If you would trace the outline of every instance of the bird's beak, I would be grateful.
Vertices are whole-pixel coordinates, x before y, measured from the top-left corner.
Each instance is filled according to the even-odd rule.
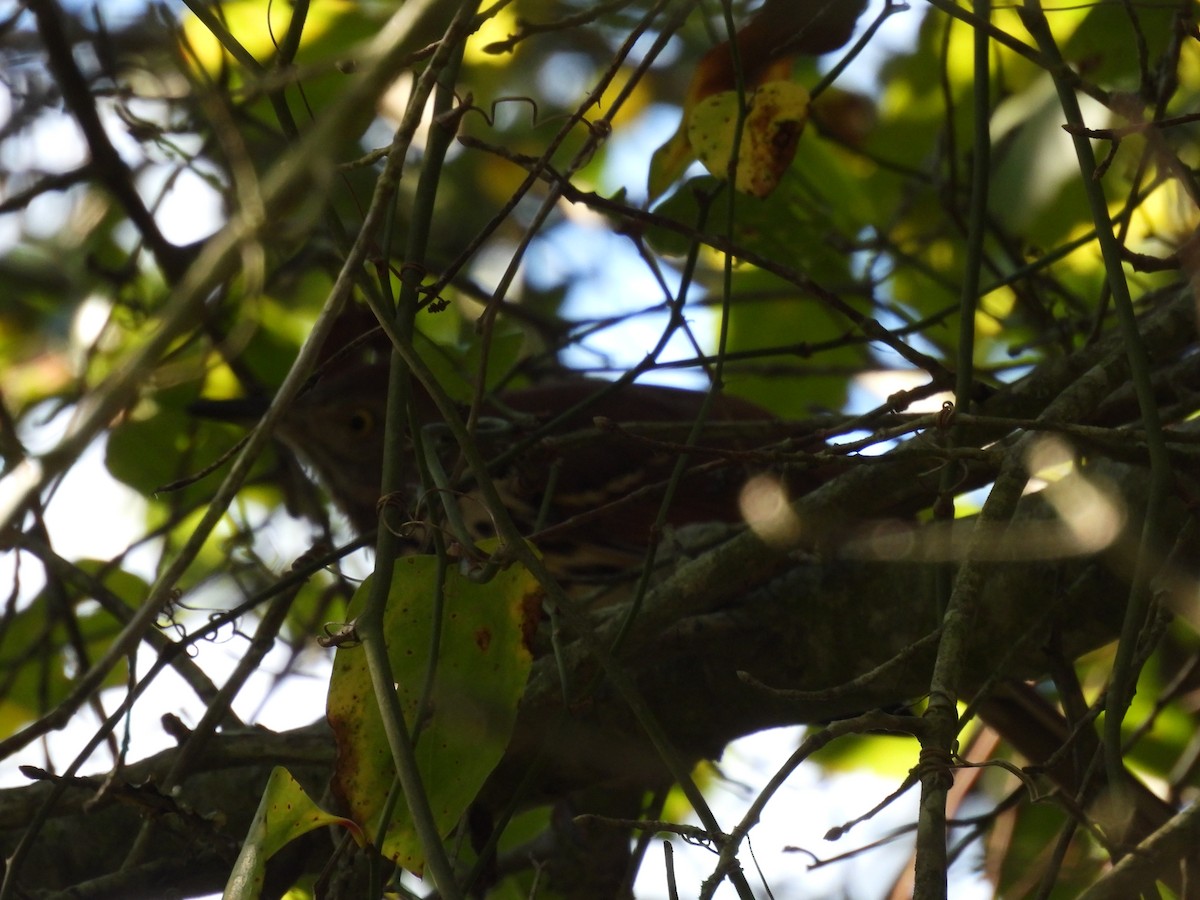
[[[250,396],[241,398],[223,399],[212,399],[200,398],[189,405],[187,409],[190,414],[202,419],[226,422],[249,426],[258,422],[269,407],[271,397],[263,396]]]

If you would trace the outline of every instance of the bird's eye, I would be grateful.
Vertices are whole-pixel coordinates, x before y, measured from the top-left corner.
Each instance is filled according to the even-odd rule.
[[[352,412],[348,420],[348,427],[351,434],[358,437],[362,437],[368,434],[373,430],[374,424],[374,418],[370,412],[364,409],[359,409]]]

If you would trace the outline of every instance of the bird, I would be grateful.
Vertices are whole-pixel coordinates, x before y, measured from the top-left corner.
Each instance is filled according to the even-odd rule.
[[[508,512],[525,536],[533,540],[551,572],[566,586],[611,582],[641,567],[673,468],[686,450],[687,434],[707,401],[704,392],[637,382],[617,383],[579,377],[564,377],[498,393],[483,405],[475,436],[486,459],[498,462],[491,475]],[[378,527],[381,504],[402,509],[398,521],[423,524],[440,519],[433,486],[422,483],[413,434],[402,442],[404,482],[397,496],[381,497],[388,376],[387,362],[367,361],[321,371],[298,396],[277,427],[276,437],[302,460],[355,531],[364,535]],[[716,395],[663,521],[670,527],[741,521],[743,491],[754,477],[770,471],[781,490],[807,489],[813,480],[803,465],[768,464],[758,446],[791,438],[790,450],[819,448],[811,427],[781,421],[751,401],[723,393]],[[411,400],[422,444],[435,443],[447,470],[452,470],[456,451],[430,395],[414,381]],[[460,544],[495,537],[493,516],[468,478],[458,478],[452,492],[467,532]],[[197,401],[190,409],[203,418],[249,422],[266,410],[267,398]]]
[[[491,475],[510,516],[541,552],[549,571],[566,586],[588,586],[620,601],[645,557],[669,477],[682,453],[691,460],[664,518],[669,526],[742,522],[744,490],[765,472],[775,477],[785,494],[796,497],[835,473],[811,466],[811,454],[825,447],[816,428],[783,422],[749,401],[721,393],[715,397],[696,446],[689,452],[684,439],[706,403],[705,393],[636,382],[614,383],[571,376],[500,392],[483,405],[475,437],[486,458],[496,463]],[[367,534],[379,525],[381,505],[400,507],[410,520],[436,520],[438,505],[430,502],[433,492],[422,480],[411,434],[402,444],[405,477],[398,497],[381,496],[389,367],[378,360],[325,369],[312,379],[280,421],[276,436],[305,463],[356,532]],[[1031,685],[1007,681],[979,702],[980,714],[1035,763],[1054,758],[1070,732],[1062,716]],[[415,381],[409,402],[424,441],[432,441],[450,471],[456,454],[432,397]],[[473,542],[495,535],[491,515],[468,478],[453,481],[453,495]],[[1130,833],[1135,840],[1170,818],[1173,809],[1131,777],[1136,817]],[[199,400],[191,410],[203,418],[248,422],[266,410],[267,399]],[[1072,763],[1060,759],[1047,773],[1072,797],[1084,781]],[[759,452],[763,446],[786,440],[797,464],[779,466],[780,454]],[[1091,783],[1084,797],[1103,794],[1104,777]],[[640,430],[634,423],[657,423],[667,431]]]

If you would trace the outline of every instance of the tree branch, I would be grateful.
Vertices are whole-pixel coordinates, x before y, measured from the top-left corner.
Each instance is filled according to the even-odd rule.
[[[688,563],[648,598],[623,661],[672,740],[690,760],[718,756],[726,742],[768,727],[836,719],[913,700],[926,691],[935,651],[930,641],[913,651],[937,620],[937,596],[926,564],[900,559],[865,559],[830,547],[752,592],[727,578],[720,599],[712,595],[702,576],[716,557],[743,574],[749,571],[735,556],[738,538]],[[499,812],[514,800],[536,760],[541,764],[533,789],[518,799],[528,807],[598,784],[658,787],[670,778],[627,707],[611,690],[598,690],[587,709],[563,710],[559,665],[567,666],[573,683],[586,683],[596,665],[577,641],[557,660],[548,652],[535,663],[510,748],[477,800],[482,808]],[[1118,550],[1101,556],[1001,563],[981,587],[978,624],[965,644],[969,665],[960,688],[967,695],[998,677],[1037,678],[1051,666],[1051,655],[1041,640],[1026,640],[1030,621],[1045,621],[1040,634],[1060,633],[1063,652],[1071,659],[1111,639],[1119,628],[1127,585]],[[237,732],[214,735],[204,758],[169,801],[178,807],[159,811],[164,827],[154,831],[163,841],[147,849],[147,864],[177,851],[181,834],[195,844],[194,822],[212,822],[206,837],[216,848],[240,841],[271,766],[286,765],[319,797],[332,759],[331,740],[322,722],[290,733]],[[110,789],[90,791],[71,786],[23,872],[23,888],[64,886],[103,876],[135,832],[137,815],[120,788],[162,780],[180,751],[170,750],[128,768]],[[9,853],[50,784],[0,792],[0,852]],[[1123,464],[1097,464],[1098,475],[1117,485],[1131,507],[1144,489],[1145,471]],[[1056,519],[1041,494],[1023,498],[1014,528],[1052,527]],[[596,612],[599,640],[613,636],[624,611],[620,607]],[[840,692],[822,690],[847,683],[901,654],[900,661]],[[685,614],[664,614],[688,594],[707,597]],[[738,673],[749,672],[761,683],[812,695],[790,695],[748,684]],[[98,830],[113,841],[92,848]],[[1180,503],[1166,511],[1177,520],[1185,514]],[[1136,535],[1138,522],[1129,522],[1125,532]],[[1061,585],[1076,586],[1064,596]]]

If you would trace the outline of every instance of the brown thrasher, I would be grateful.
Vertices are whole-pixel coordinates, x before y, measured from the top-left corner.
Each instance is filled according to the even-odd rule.
[[[520,449],[491,473],[508,510],[523,534],[532,537],[553,573],[566,582],[611,577],[642,562],[669,477],[705,399],[702,393],[652,385],[611,383],[575,378],[504,392],[486,405],[475,436],[487,458],[499,460],[515,447]],[[378,525],[387,379],[386,365],[377,363],[356,366],[321,377],[302,393],[280,424],[276,435],[311,467],[320,482],[357,531],[366,533]],[[668,525],[740,521],[739,494],[750,476],[765,468],[736,458],[753,445],[745,434],[759,435],[759,444],[798,432],[748,401],[720,394],[711,407],[701,437],[667,512]],[[418,385],[414,385],[413,402],[423,444],[440,445],[439,458],[452,461],[455,454],[434,403]],[[427,519],[436,492],[422,487],[411,435],[404,443],[409,478],[401,496],[388,499],[416,518]],[[471,541],[493,536],[492,516],[468,484],[454,486],[458,504]],[[200,401],[192,409],[202,417],[246,419],[262,412],[263,401]],[[656,424],[654,436],[626,430],[631,423]],[[545,425],[579,404],[585,404],[545,433]],[[422,498],[426,512],[416,511]]]
[[[532,436],[531,443],[492,473],[509,512],[526,536],[532,536],[552,573],[567,587],[631,570],[642,562],[663,495],[663,487],[683,450],[682,441],[705,400],[701,393],[656,386],[569,379],[503,393],[486,406],[476,437],[487,457],[497,459]],[[387,375],[383,364],[367,364],[327,374],[303,392],[279,426],[278,437],[304,459],[358,532],[367,532],[378,525]],[[763,409],[735,397],[718,396],[666,518],[671,525],[742,521],[738,498],[751,476],[768,468],[747,449],[805,431],[773,419]],[[1069,731],[1061,715],[1025,683],[1006,683],[981,702],[980,713],[1034,762],[1055,758]],[[1169,818],[1174,810],[1133,779],[1137,815],[1130,834],[1139,838]],[[467,483],[457,495],[472,540],[492,536],[490,515]],[[197,402],[193,411],[208,418],[245,420],[262,413],[264,401]],[[430,397],[414,385],[414,412],[427,440],[436,441],[440,417]],[[411,477],[399,502],[415,511],[423,492],[415,459],[409,459]],[[812,487],[828,472],[799,472],[781,477],[793,494]],[[1062,759],[1049,774],[1073,795],[1081,776]],[[651,437],[621,423],[674,423],[676,431]],[[547,423],[586,400],[594,402],[560,420],[550,433],[541,430]],[[1102,780],[1092,783],[1089,797],[1101,792]],[[820,445],[809,430],[809,448]],[[413,455],[411,438],[403,452]]]

